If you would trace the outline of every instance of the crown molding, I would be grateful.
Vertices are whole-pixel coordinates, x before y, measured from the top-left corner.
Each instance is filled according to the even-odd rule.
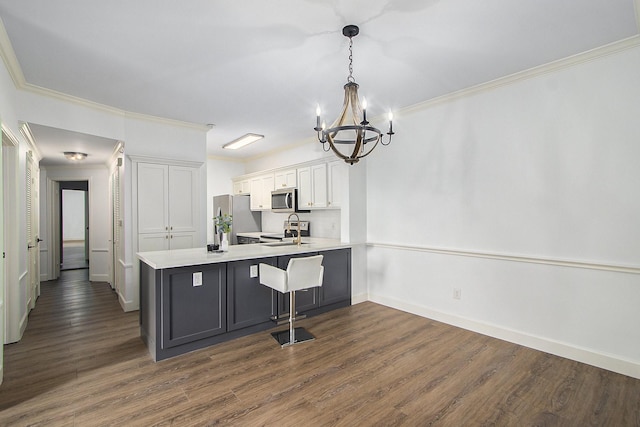
[[[3,136],[2,141],[2,145],[17,147],[19,146],[19,142],[15,135],[13,133],[10,128],[9,128],[3,123],[2,122],[1,127],[1,128]],[[4,136],[8,137],[5,140]]]
[[[0,16],[0,54],[13,81],[16,87],[22,87],[25,83],[25,79],[11,43],[7,31]]]
[[[488,91],[534,78],[542,75],[568,68],[630,49],[640,47],[640,35],[636,35],[631,37],[596,48],[555,61],[503,77],[431,99],[400,109],[400,114],[406,114],[424,110],[429,108]],[[640,3],[640,0],[636,0],[636,4]]]
[[[65,102],[96,110],[124,118],[144,121],[148,121],[177,127],[181,127],[205,132],[211,129],[211,125],[200,124],[127,111],[50,89],[44,88],[27,82],[25,78],[3,22],[0,17],[0,55],[4,62],[8,72],[12,79],[16,89],[59,100]]]
[[[43,157],[37,145],[34,137],[28,123],[21,123],[20,130],[24,137],[28,145],[30,150],[33,151],[36,160],[39,162],[41,161]]]

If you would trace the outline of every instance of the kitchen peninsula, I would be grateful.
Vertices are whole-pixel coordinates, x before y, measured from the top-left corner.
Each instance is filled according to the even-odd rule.
[[[324,255],[323,264],[325,268],[323,286],[297,294],[297,311],[310,316],[351,305],[351,246],[333,239],[303,238],[303,243],[299,246],[288,241],[272,243],[230,246],[228,251],[219,253],[209,252],[204,248],[143,252],[137,254],[140,261],[140,334],[155,362],[238,337],[272,328],[276,325],[272,319],[286,317],[288,310],[288,297],[259,283],[259,263],[266,263],[285,269],[290,258],[320,254]]]

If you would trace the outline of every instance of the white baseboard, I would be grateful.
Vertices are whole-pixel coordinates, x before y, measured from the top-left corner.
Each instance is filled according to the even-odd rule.
[[[352,295],[351,300],[352,305],[353,305],[368,301],[369,300],[368,295],[367,293],[361,293],[363,294]]]
[[[109,274],[92,274],[90,278],[90,281],[95,282],[109,282]]]
[[[19,328],[19,336],[17,337],[17,341],[20,341],[26,329],[28,321],[28,317],[29,311],[28,308],[20,321]]]
[[[134,303],[135,302],[131,301],[125,300],[121,293],[118,293],[118,299],[123,311],[127,312],[140,310],[139,309],[139,305]]]
[[[623,359],[612,355],[595,352],[591,350],[533,335],[495,325],[480,322],[448,313],[438,311],[425,307],[386,297],[369,294],[369,300],[376,303],[393,308],[475,332],[569,359],[601,368],[635,378],[640,379],[640,363]]]

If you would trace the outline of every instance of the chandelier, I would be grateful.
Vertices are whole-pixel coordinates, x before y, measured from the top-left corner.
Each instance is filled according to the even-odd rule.
[[[322,145],[324,151],[332,150],[340,158],[352,165],[371,153],[379,143],[385,146],[389,144],[394,133],[392,124],[393,114],[389,112],[389,120],[388,139],[385,143],[382,132],[367,121],[366,111],[367,107],[366,98],[361,104],[358,97],[358,86],[353,76],[353,39],[359,32],[359,28],[355,25],[348,25],[343,28],[343,35],[349,38],[349,75],[344,86],[345,94],[342,110],[338,117],[328,129],[323,121],[321,125],[321,111],[319,105],[316,110],[316,125],[315,129],[319,141]]]

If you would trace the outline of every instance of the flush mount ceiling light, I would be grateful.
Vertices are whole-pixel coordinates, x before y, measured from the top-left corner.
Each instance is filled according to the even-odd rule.
[[[249,133],[228,143],[223,146],[223,149],[229,149],[233,150],[238,149],[254,142],[265,137],[265,136],[251,133]]]
[[[77,152],[64,152],[64,156],[69,160],[74,161],[79,161],[83,160],[87,157],[87,153]]]
[[[333,150],[337,156],[352,165],[372,152],[379,142],[384,146],[389,144],[394,133],[392,126],[393,114],[389,112],[389,119],[388,142],[384,142],[382,132],[367,121],[366,112],[367,104],[364,98],[361,106],[358,96],[358,86],[353,76],[353,59],[352,40],[359,32],[359,28],[353,24],[343,27],[343,35],[349,38],[349,75],[344,87],[345,93],[342,111],[333,124],[327,130],[324,122],[321,123],[321,113],[319,105],[316,111],[317,121],[315,129],[319,141],[325,151]],[[339,147],[344,147],[344,154]]]

